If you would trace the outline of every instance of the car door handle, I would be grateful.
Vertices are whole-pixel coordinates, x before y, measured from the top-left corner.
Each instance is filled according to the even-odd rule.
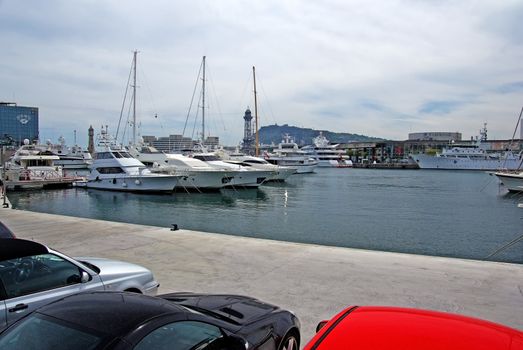
[[[23,304],[22,302],[22,304],[18,304],[14,307],[7,310],[10,312],[15,312],[27,309],[29,306],[27,304]]]

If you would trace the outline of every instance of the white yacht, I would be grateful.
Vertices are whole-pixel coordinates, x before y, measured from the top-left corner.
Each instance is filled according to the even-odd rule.
[[[340,149],[336,149],[337,145],[331,145],[328,139],[324,136],[322,132],[320,131],[319,135],[313,139],[313,145],[302,147],[302,150],[317,160],[319,167],[330,167],[343,168],[352,167],[353,163],[345,152]]]
[[[90,172],[85,183],[78,182],[76,186],[84,186],[88,188],[118,191],[141,192],[173,192],[180,176],[174,175],[152,173],[142,162],[132,157],[125,149],[118,149],[108,148],[103,151],[94,153],[94,161],[90,168]]]
[[[205,162],[211,166],[220,169],[227,168],[233,177],[230,182],[226,184],[225,188],[257,188],[268,179],[273,176],[274,172],[273,170],[265,170],[255,169],[238,164],[232,164],[224,161],[214,153],[195,153],[191,157]]]
[[[287,133],[284,138],[277,148],[274,149],[272,153],[264,153],[264,159],[273,164],[282,166],[296,167],[296,173],[312,173],[318,164],[318,161],[311,157],[304,151],[300,150],[298,146]]]
[[[262,158],[258,157],[251,156],[238,153],[233,153],[228,155],[228,159],[224,159],[224,161],[229,162],[236,162],[244,166],[251,167],[255,169],[266,170],[272,171],[273,175],[266,180],[266,182],[283,182],[289,177],[297,172],[297,168],[288,166],[281,166],[273,164]]]
[[[62,167],[54,164],[59,160],[59,157],[49,152],[42,151],[42,149],[36,145],[30,144],[29,140],[25,139],[23,144],[15,153],[5,165],[4,174],[4,179],[8,188],[20,189],[29,188],[41,188],[49,186],[71,185],[75,179],[64,176]]]
[[[523,172],[521,171],[512,172],[506,171],[502,171],[498,172],[493,173],[499,180],[507,189],[508,191],[513,192],[523,192]]]
[[[475,144],[469,145],[458,145],[454,146],[449,149],[443,149],[442,152],[435,155],[421,154],[414,154],[410,155],[421,169],[432,169],[487,170],[496,170],[500,169],[513,170],[518,169],[520,164],[521,154],[517,155],[510,151],[489,153],[484,147],[484,143],[487,139],[486,122],[480,132],[480,136]]]
[[[140,144],[135,146],[129,146],[129,153],[150,168],[153,173],[166,173],[168,174],[181,175],[175,188],[186,191],[216,191],[230,183],[236,174],[236,171],[231,171],[230,168],[221,168],[213,167],[198,159],[185,156],[181,154],[164,153],[151,146]]]
[[[58,140],[59,144],[54,144],[48,139],[45,145],[41,145],[42,149],[59,157],[60,158],[53,163],[62,167],[65,171],[70,170],[83,170],[88,169],[92,162],[92,158],[91,154],[80,146],[76,145],[69,147],[66,145],[65,140],[61,135]]]

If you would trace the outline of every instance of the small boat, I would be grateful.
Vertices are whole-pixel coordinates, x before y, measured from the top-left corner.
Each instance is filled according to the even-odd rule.
[[[313,139],[313,145],[305,146],[301,149],[312,157],[316,159],[318,163],[318,167],[325,167],[346,168],[354,166],[352,162],[344,150],[336,149],[337,145],[331,145],[328,139],[324,136],[322,132],[320,131],[319,135]]]
[[[312,173],[318,165],[318,161],[313,158],[304,151],[299,149],[298,145],[294,142],[290,135],[286,134],[280,144],[279,142],[278,148],[273,149],[272,153],[265,152],[264,157],[269,163],[282,166],[296,167],[296,173]]]

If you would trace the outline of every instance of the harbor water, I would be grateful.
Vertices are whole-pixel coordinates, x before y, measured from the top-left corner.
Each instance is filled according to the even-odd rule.
[[[223,190],[217,193],[177,193],[168,195],[121,193],[75,188],[40,191],[10,192],[8,196],[14,208],[33,211],[165,227],[177,224],[179,228],[252,237],[335,246],[484,260],[489,255],[522,234],[523,209],[516,207],[523,197],[509,193],[500,186],[496,178],[484,172],[464,171],[341,169],[320,168],[313,174],[294,175],[285,183],[264,185],[257,190]],[[519,241],[489,260],[523,263],[523,242]]]

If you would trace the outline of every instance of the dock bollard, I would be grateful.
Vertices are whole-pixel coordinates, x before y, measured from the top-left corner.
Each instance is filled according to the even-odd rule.
[[[175,231],[179,229],[177,224],[171,224],[172,228],[169,230],[174,231]]]

